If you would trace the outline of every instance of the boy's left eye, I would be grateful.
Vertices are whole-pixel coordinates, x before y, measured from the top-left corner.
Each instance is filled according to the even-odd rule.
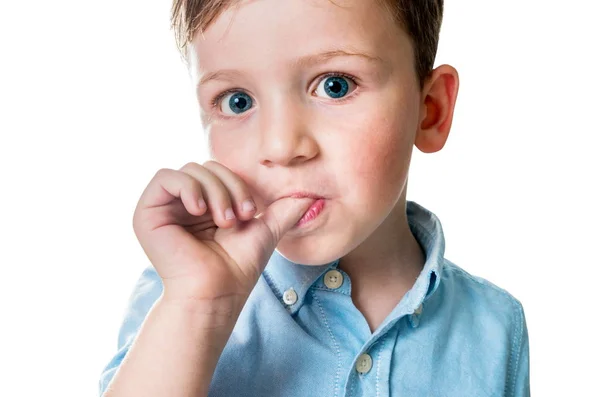
[[[319,83],[315,92],[318,96],[327,97],[335,99],[341,98],[345,96],[356,88],[356,84],[349,78],[341,76],[330,76],[322,79]]]

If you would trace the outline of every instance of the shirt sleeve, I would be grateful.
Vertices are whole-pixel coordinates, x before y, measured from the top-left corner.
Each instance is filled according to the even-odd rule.
[[[159,297],[162,293],[163,289],[162,281],[152,265],[144,270],[138,280],[130,297],[127,305],[122,323],[119,330],[117,351],[110,360],[101,373],[99,381],[99,395],[102,396],[127,353],[149,311]]]
[[[529,350],[529,342],[528,331],[523,309],[521,304],[517,302],[514,339],[511,363],[512,371],[511,377],[512,389],[507,396],[522,397],[530,397],[530,379]]]

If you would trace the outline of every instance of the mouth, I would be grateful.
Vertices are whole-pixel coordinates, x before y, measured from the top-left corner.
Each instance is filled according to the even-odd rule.
[[[310,198],[318,200],[320,199],[324,199],[324,197],[308,192],[296,192],[292,194],[283,197],[300,198]]]
[[[312,204],[294,226],[293,229],[304,229],[310,227],[308,225],[316,227],[317,223],[316,220],[321,218],[319,216],[323,211],[326,207],[326,201],[328,201],[328,198],[311,192],[305,191],[295,191],[297,192],[288,193],[281,196],[278,199],[289,197],[290,198],[310,198],[315,200]]]
[[[295,225],[294,228],[298,228],[302,227],[311,223],[324,211],[326,199],[320,198],[316,200]]]

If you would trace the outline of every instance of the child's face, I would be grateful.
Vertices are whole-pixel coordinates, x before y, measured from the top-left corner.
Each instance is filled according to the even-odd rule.
[[[279,244],[278,251],[291,260],[307,264],[322,264],[339,258],[360,244],[383,222],[403,195],[414,141],[422,109],[419,87],[413,64],[414,57],[408,37],[374,0],[348,0],[332,2],[328,0],[257,0],[241,2],[224,13],[202,34],[197,34],[190,49],[191,71],[202,112],[202,121],[209,139],[211,157],[240,175],[252,189],[259,211],[283,195],[299,191],[310,191],[327,199],[323,212],[306,228],[289,232]],[[210,103],[225,91],[230,91],[214,106]]]

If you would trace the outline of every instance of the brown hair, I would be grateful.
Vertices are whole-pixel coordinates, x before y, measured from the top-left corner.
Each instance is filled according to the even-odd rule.
[[[394,18],[409,36],[412,42],[415,56],[415,69],[421,88],[432,70],[437,50],[443,14],[443,0],[381,0]],[[198,31],[202,32],[224,11],[238,0],[173,0],[171,11],[171,27],[174,31],[177,45],[183,60],[187,62],[188,53],[187,46]]]

